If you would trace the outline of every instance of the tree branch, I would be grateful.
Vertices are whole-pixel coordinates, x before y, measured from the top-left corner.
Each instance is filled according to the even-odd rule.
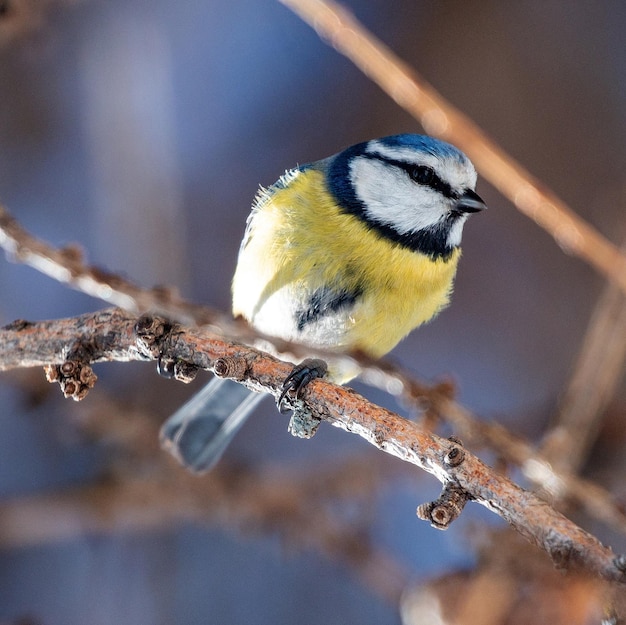
[[[360,377],[369,384],[401,396],[407,404],[425,409],[432,417],[451,425],[458,435],[472,444],[489,448],[498,454],[502,459],[519,467],[526,478],[553,499],[566,500],[580,504],[591,517],[600,520],[622,533],[626,533],[626,515],[623,507],[617,504],[614,497],[604,488],[569,471],[560,470],[554,466],[526,440],[510,432],[502,424],[481,419],[452,397],[449,386],[445,384],[427,385],[407,375],[401,370],[387,362],[379,361],[364,368]]]
[[[232,334],[246,333],[243,324],[236,324],[230,316],[223,315],[205,306],[200,306],[183,299],[171,288],[158,287],[151,289],[142,288],[131,281],[111,272],[87,264],[82,249],[74,244],[58,249],[44,241],[33,236],[20,225],[4,206],[0,205],[0,247],[4,249],[8,258],[30,266],[59,282],[108,303],[140,314],[149,310],[182,323],[202,325],[217,324],[224,330]]]
[[[394,395],[400,395],[412,405],[422,408],[425,402],[435,416],[452,425],[460,436],[481,445],[487,445],[508,461],[519,466],[530,481],[546,492],[581,503],[589,514],[626,533],[626,515],[606,490],[573,474],[557,470],[538,455],[530,443],[512,434],[499,424],[483,421],[453,399],[451,386],[443,384],[429,385],[406,375],[402,370],[388,362],[371,360],[362,355],[340,356],[356,361],[361,368],[361,380]],[[17,261],[25,263],[63,283],[106,301],[127,305],[128,309],[137,312],[154,311],[181,323],[209,324],[221,333],[247,343],[256,343],[259,339],[270,342],[278,353],[292,353],[298,356],[313,355],[310,349],[259,335],[245,324],[235,322],[229,317],[209,308],[183,300],[166,288],[144,289],[124,278],[89,265],[75,246],[59,249],[31,235],[0,204],[0,246]],[[67,371],[67,363],[64,372],[48,369],[49,376],[60,383],[65,396],[81,399],[95,380],[91,368],[80,367],[74,371]],[[36,366],[18,360],[24,355],[14,355],[18,361],[10,363],[11,354],[5,354],[5,360],[8,366]],[[182,371],[185,361],[179,361],[178,378],[194,374]],[[314,354],[325,358],[338,356],[320,351]],[[57,357],[65,359],[68,354],[60,351]],[[45,358],[35,363],[52,361]],[[63,342],[59,350],[67,349]]]
[[[318,418],[360,436],[383,451],[413,464],[437,477],[448,491],[454,486],[458,503],[458,491],[499,515],[529,540],[546,551],[558,567],[582,567],[608,580],[626,583],[626,563],[592,536],[567,519],[533,494],[522,489],[492,470],[462,447],[457,441],[446,440],[422,430],[415,424],[387,410],[373,405],[350,389],[337,386],[323,380],[314,380],[293,407],[305,408]],[[284,380],[293,366],[245,345],[229,342],[205,330],[172,325],[157,318],[133,316],[118,309],[109,309],[75,318],[35,323],[17,322],[0,331],[0,371],[22,366],[54,366],[61,376],[65,364],[72,361],[78,369],[91,363],[112,360],[140,360],[164,358],[175,364],[174,372],[188,379],[190,371],[201,368],[211,370],[236,380],[257,391],[266,391],[278,398]]]

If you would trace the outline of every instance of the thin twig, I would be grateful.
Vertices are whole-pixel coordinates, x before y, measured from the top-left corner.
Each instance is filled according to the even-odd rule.
[[[546,230],[564,250],[585,260],[616,284],[626,293],[626,257],[610,242],[579,216],[505,152],[465,115],[451,105],[430,85],[362,25],[342,6],[330,0],[280,0],[313,28],[336,49],[347,57],[403,108],[417,119],[428,133],[452,142],[468,154],[479,172],[520,210]]]
[[[30,266],[59,282],[108,303],[140,314],[149,310],[183,323],[194,323],[198,325],[218,324],[225,331],[229,330],[235,334],[243,332],[243,328],[235,324],[231,317],[219,313],[205,306],[199,306],[180,297],[172,289],[159,287],[151,289],[143,288],[117,274],[87,264],[82,251],[78,246],[72,245],[59,249],[32,235],[23,228],[4,206],[0,205],[0,247],[4,249],[10,259]]]
[[[530,541],[544,549],[559,567],[583,567],[611,581],[626,582],[626,564],[592,536],[567,519],[533,494],[522,489],[492,470],[457,444],[424,431],[415,424],[387,410],[373,405],[350,389],[337,386],[323,380],[315,380],[306,389],[298,405],[307,409],[314,417],[358,435],[385,452],[411,463],[434,475],[445,485],[453,485],[466,493],[468,497],[499,515]],[[37,323],[22,322],[0,331],[0,370],[18,366],[33,366],[56,365],[62,370],[68,354],[77,354],[91,362],[155,358],[160,356],[198,368],[234,372],[238,381],[255,390],[269,392],[276,397],[280,396],[283,381],[292,369],[291,365],[247,346],[228,342],[201,329],[173,327],[157,319],[139,319],[115,308],[75,318]]]

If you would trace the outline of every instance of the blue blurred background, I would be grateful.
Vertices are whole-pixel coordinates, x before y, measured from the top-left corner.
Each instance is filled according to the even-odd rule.
[[[6,15],[0,17],[0,199],[27,229],[54,245],[79,242],[92,262],[146,285],[174,284],[187,299],[229,310],[229,285],[249,206],[259,184],[269,185],[289,166],[321,158],[367,138],[423,129],[279,2],[252,0],[94,0],[62,1],[8,0]],[[106,364],[96,368],[101,381],[81,405],[62,399],[25,373],[0,375],[0,621],[26,617],[43,624],[253,623],[399,623],[398,610],[345,566],[305,543],[288,548],[275,531],[246,530],[227,518],[169,518],[159,509],[139,522],[122,513],[99,531],[56,501],[59,494],[96,483],[110,469],[118,440],[84,432],[88,405],[118,405],[122,424],[147,419],[156,427],[207,378],[187,387],[157,377],[152,364]],[[626,150],[626,6],[619,1],[474,3],[452,0],[353,0],[347,3],[368,27],[587,220],[618,244],[624,235]],[[536,439],[545,428],[567,382],[602,280],[591,268],[563,253],[549,236],[520,214],[485,181],[477,186],[490,208],[466,225],[463,257],[451,308],[398,346],[394,358],[427,380],[450,376],[457,382],[459,399],[486,419],[498,419],[519,433]],[[402,565],[409,578],[421,579],[473,561],[468,539],[477,526],[498,522],[474,505],[448,533],[436,532],[415,518],[414,506],[437,495],[438,485],[430,478],[407,473],[388,479],[369,505],[368,529],[376,545]],[[293,439],[269,402],[244,429],[224,461],[308,475],[314,485],[318,469],[353,455],[378,462],[365,443],[327,426],[310,442]],[[30,268],[0,260],[0,326],[16,318],[41,319],[76,315],[105,307],[104,303],[67,289]],[[11,504],[28,496],[35,502],[50,501],[21,518],[15,536],[3,529]],[[397,410],[392,400],[357,384],[359,391]],[[40,517],[58,511],[59,518],[40,533]],[[615,404],[623,406],[623,386]]]

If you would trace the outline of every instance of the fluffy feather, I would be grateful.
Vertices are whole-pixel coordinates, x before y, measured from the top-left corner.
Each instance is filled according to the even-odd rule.
[[[259,198],[249,221],[245,243],[242,247],[233,283],[233,312],[246,318],[258,329],[267,334],[328,349],[360,349],[376,358],[388,352],[413,328],[429,320],[448,303],[460,252],[457,248],[447,259],[433,259],[382,237],[363,221],[341,209],[327,187],[325,174],[322,169],[312,167],[288,173],[288,182],[263,193]],[[328,307],[327,313],[304,325],[299,322],[303,311],[320,288],[344,294],[346,306]]]

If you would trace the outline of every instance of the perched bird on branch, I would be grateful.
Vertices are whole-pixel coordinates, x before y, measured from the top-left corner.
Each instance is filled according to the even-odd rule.
[[[274,185],[259,192],[248,219],[232,287],[234,316],[241,316],[263,334],[329,351],[360,351],[375,359],[387,353],[411,330],[433,318],[449,301],[458,264],[463,227],[468,215],[487,208],[475,191],[477,173],[468,158],[453,146],[427,136],[404,134],[359,143],[331,157],[287,171]],[[197,472],[210,469],[262,396],[233,381],[216,378],[164,423],[161,436],[165,446],[186,466]],[[298,394],[310,380],[325,375],[334,382],[345,383],[359,373],[354,369],[328,369],[320,359],[304,359],[287,378],[278,404],[280,409],[287,394]]]

